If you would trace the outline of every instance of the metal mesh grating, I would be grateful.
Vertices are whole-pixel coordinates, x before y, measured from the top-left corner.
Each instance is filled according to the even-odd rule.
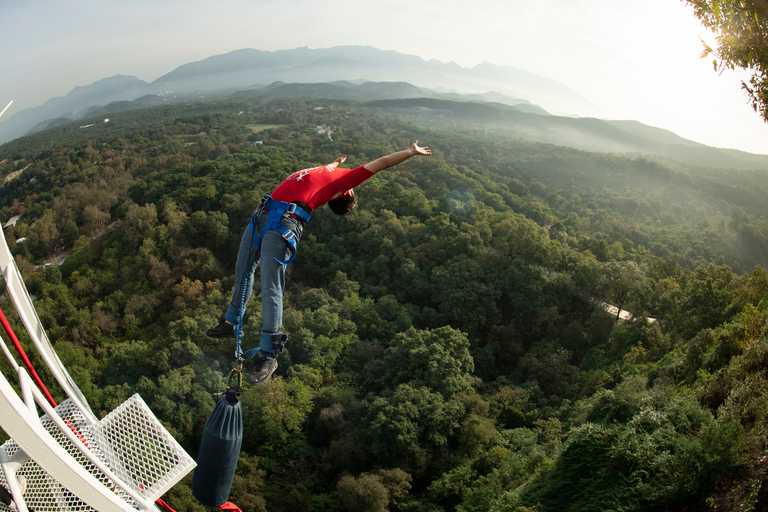
[[[194,462],[162,426],[138,394],[127,400],[96,425],[88,426],[76,406],[69,399],[58,405],[56,410],[94,454],[124,482],[141,496],[151,500],[158,498],[194,467]],[[62,486],[33,461],[29,461],[17,472],[26,479],[25,503],[37,512],[97,512]],[[63,448],[75,458],[77,462],[131,506],[138,508],[135,502],[109,479],[60,431],[46,414],[41,419],[43,426]],[[10,457],[18,450],[18,445],[11,439],[3,445]],[[4,474],[0,470],[0,484],[7,486]],[[0,502],[0,511],[4,512],[10,509]]]
[[[140,396],[136,394],[99,422],[95,429],[101,438],[100,445],[105,448],[104,453],[108,466],[125,482],[131,485],[141,496],[154,499],[160,496],[193,467],[194,462],[154,416]]]
[[[43,470],[33,461],[28,461],[16,474],[23,476],[26,482],[26,490],[23,495],[27,506],[39,512],[50,511],[97,512],[70,492]],[[90,473],[107,486],[112,489],[115,485],[100,472],[90,460],[79,450],[74,445],[46,414],[41,419],[41,423],[48,433]],[[90,428],[86,425],[80,412],[70,399],[57,406],[55,410],[72,428],[84,443],[101,458],[100,449],[94,439]],[[20,447],[11,439],[3,445],[9,456],[13,455]],[[117,493],[120,497],[129,503],[133,504],[132,500],[123,493]],[[7,487],[4,473],[0,472],[0,482]],[[0,511],[10,510],[0,503]]]

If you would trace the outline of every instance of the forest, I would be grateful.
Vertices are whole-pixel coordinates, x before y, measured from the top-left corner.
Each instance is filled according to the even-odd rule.
[[[689,166],[662,156],[592,152],[528,141],[498,125],[390,113],[363,102],[321,99],[237,98],[128,111],[84,129],[78,121],[0,145],[0,223],[19,216],[5,232],[40,317],[63,362],[98,416],[137,392],[194,458],[206,421],[234,363],[234,341],[205,337],[229,304],[240,237],[260,199],[295,170],[329,163],[346,153],[345,167],[360,165],[418,141],[434,153],[384,171],[357,188],[359,206],[344,218],[320,207],[305,229],[296,261],[288,267],[283,327],[290,339],[269,384],[246,387],[242,396],[245,436],[230,499],[245,511],[326,511],[479,512],[764,510],[768,505],[768,209],[768,171]],[[192,497],[190,475],[163,498],[178,511],[209,511]],[[254,292],[244,320],[244,349],[259,345],[260,297]],[[0,304],[19,334],[24,331],[4,296]],[[602,307],[607,303],[631,314],[626,320]],[[0,368],[7,377],[11,366],[2,358]]]

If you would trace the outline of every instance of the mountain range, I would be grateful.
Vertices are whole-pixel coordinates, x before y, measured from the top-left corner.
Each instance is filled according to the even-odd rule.
[[[116,112],[194,98],[263,96],[274,97],[296,96],[378,102],[378,106],[402,113],[404,109],[413,113],[437,112],[457,120],[470,119],[498,124],[523,138],[593,151],[648,154],[676,159],[688,164],[751,169],[768,169],[768,156],[711,148],[682,138],[668,131],[632,121],[604,121],[594,117],[575,117],[599,114],[599,108],[565,85],[551,79],[509,66],[499,66],[484,62],[471,68],[365,46],[339,46],[326,49],[301,48],[269,52],[252,49],[241,49],[183,65],[149,83],[132,76],[115,75],[85,86],[76,87],[66,96],[52,98],[40,106],[26,109],[0,122],[0,143],[76,120],[109,115]]]
[[[270,52],[251,49],[242,49],[183,65],[149,83],[132,76],[115,75],[86,86],[77,87],[64,97],[52,98],[42,105],[22,111],[0,122],[0,143],[43,128],[56,119],[82,119],[90,107],[101,106],[117,101],[132,101],[147,95],[154,95],[169,101],[192,94],[226,94],[241,90],[257,90],[276,82],[293,83],[322,83],[343,81],[358,85],[368,82],[407,82],[421,88],[435,89],[430,96],[440,93],[472,94],[498,90],[497,96],[510,104],[539,103],[552,112],[576,112],[593,111],[597,109],[574,91],[556,81],[511,67],[482,63],[471,69],[434,60],[426,61],[419,57],[362,46],[342,46],[326,49],[302,48]],[[399,91],[393,90],[385,96],[393,99]]]

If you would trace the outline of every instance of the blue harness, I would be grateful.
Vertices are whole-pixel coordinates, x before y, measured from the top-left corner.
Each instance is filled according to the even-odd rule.
[[[261,242],[267,231],[273,230],[277,230],[282,236],[293,248],[293,254],[288,260],[284,261],[274,258],[279,263],[283,265],[289,265],[296,257],[298,248],[294,233],[287,228],[281,221],[284,214],[289,213],[298,217],[305,222],[309,222],[310,216],[305,210],[293,203],[288,203],[275,200],[270,195],[264,195],[260,210],[268,209],[269,214],[268,221],[260,234],[256,233],[256,226],[258,210],[252,217],[250,223],[250,228],[254,243],[261,248]]]
[[[294,233],[281,222],[284,213],[290,213],[306,222],[310,221],[310,216],[305,210],[293,203],[288,203],[275,200],[270,195],[265,195],[259,208],[252,217],[250,223],[250,229],[253,241],[260,248],[264,235],[271,230],[275,230],[279,232],[287,243],[293,247],[293,254],[286,262],[274,257],[275,261],[285,266],[291,263],[296,257],[298,248]],[[243,353],[241,346],[241,321],[234,327],[237,341],[236,358],[242,365],[242,360],[254,357],[259,351],[258,346]],[[267,208],[269,215],[267,225],[257,234],[257,214]],[[273,350],[282,351],[283,343],[273,341]],[[282,335],[281,341],[285,342],[286,336]]]

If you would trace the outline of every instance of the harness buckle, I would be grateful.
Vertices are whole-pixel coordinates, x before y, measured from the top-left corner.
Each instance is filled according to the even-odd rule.
[[[285,344],[287,341],[287,334],[279,334],[277,335],[273,335],[272,340],[272,350],[276,353],[282,353],[284,350]]]

